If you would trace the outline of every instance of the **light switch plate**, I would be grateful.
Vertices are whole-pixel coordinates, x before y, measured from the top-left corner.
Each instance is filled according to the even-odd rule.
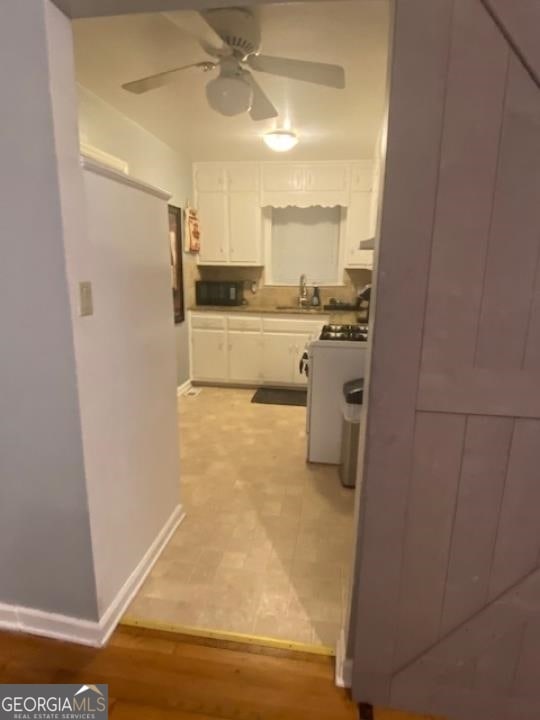
[[[81,281],[79,284],[79,314],[81,317],[93,315],[93,309],[92,286],[90,281]]]

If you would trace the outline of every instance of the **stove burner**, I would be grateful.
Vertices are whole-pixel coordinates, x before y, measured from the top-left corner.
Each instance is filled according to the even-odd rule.
[[[368,328],[366,325],[354,324],[331,324],[323,326],[320,338],[322,340],[353,341],[366,342],[368,337]]]

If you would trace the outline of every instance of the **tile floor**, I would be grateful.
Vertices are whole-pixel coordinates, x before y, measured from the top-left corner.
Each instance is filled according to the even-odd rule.
[[[197,397],[179,397],[179,425],[181,452],[181,494],[186,516],[126,614],[130,617],[178,625],[263,636],[309,644],[335,646],[344,610],[352,546],[353,492],[341,487],[335,466],[306,465],[305,408],[250,403],[254,390],[204,387]]]

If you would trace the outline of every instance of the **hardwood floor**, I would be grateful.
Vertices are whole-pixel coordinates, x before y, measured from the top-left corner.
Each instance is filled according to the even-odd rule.
[[[107,646],[99,650],[20,634],[0,633],[0,682],[39,683],[49,682],[90,683],[109,683],[110,717],[114,720],[346,720],[357,718],[357,710],[346,692],[333,685],[333,662],[331,658],[232,644],[214,647],[205,640],[133,628],[119,628]],[[422,720],[412,716],[388,711],[375,711],[375,720]]]

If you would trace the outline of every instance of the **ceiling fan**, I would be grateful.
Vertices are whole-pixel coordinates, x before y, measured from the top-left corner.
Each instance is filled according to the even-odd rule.
[[[340,89],[345,88],[345,72],[341,66],[323,63],[269,56],[260,54],[261,32],[256,13],[252,9],[232,7],[208,10],[200,13],[193,11],[182,13],[181,23],[175,14],[173,21],[198,40],[204,51],[214,60],[204,60],[123,84],[122,89],[138,94],[175,82],[182,72],[190,68],[197,68],[206,73],[217,69],[220,73],[206,84],[206,94],[210,106],[219,113],[229,116],[236,115],[247,111],[255,121],[278,117],[278,112],[250,71],[261,72]]]

